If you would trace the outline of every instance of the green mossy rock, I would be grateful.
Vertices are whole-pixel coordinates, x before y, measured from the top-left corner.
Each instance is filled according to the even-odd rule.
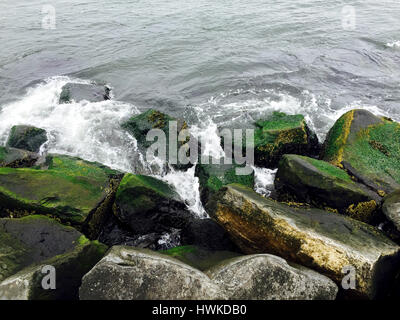
[[[0,206],[3,213],[13,217],[23,216],[34,213],[53,217],[65,223],[82,228],[90,237],[95,236],[97,226],[95,224],[99,224],[107,213],[118,181],[118,172],[98,164],[67,156],[51,155],[47,157],[45,167],[41,168],[0,168]]]
[[[284,155],[279,164],[278,171],[275,180],[275,186],[279,194],[279,200],[284,201],[304,202],[320,208],[332,211],[332,210],[349,215],[353,218],[366,222],[371,222],[373,217],[380,202],[380,197],[375,193],[363,185],[356,182],[343,170],[327,162],[303,156],[295,155]]]
[[[59,299],[77,299],[81,279],[103,256],[107,248],[103,245],[96,241],[90,241],[73,228],[62,225],[54,220],[44,216],[38,216],[34,215],[17,219],[0,219],[0,299],[14,300]],[[42,273],[42,268],[47,265],[55,267],[56,273],[56,290],[43,290],[41,283],[46,273]]]
[[[39,152],[41,145],[47,141],[47,135],[46,130],[38,128],[31,126],[21,125],[13,126],[10,133],[7,143],[8,147],[16,148],[26,150],[32,152]]]
[[[354,267],[356,271],[356,289],[343,290],[342,294],[347,297],[356,296],[364,298],[372,298],[385,297],[389,292],[400,267],[400,247],[390,240],[378,229],[369,225],[342,215],[317,209],[297,209],[261,196],[249,188],[238,185],[228,185],[215,194],[206,206],[207,212],[226,229],[236,243],[246,254],[261,253],[270,253],[281,257],[289,261],[311,268],[327,276],[340,285],[342,281],[344,268]]]
[[[125,174],[116,193],[114,209],[115,216],[132,231],[137,234],[146,234],[156,232],[167,231],[168,227],[178,228],[183,226],[191,216],[182,202],[179,196],[171,186],[164,182],[155,178],[149,176],[129,174]]]
[[[368,111],[356,109],[348,112],[339,118],[329,132],[325,141],[321,155],[321,159],[330,162],[336,166],[343,167],[361,182],[374,190],[382,196],[390,193],[400,188],[400,124],[384,117],[379,117],[374,115]]]
[[[195,176],[199,178],[201,201],[206,204],[211,195],[219,190],[224,186],[229,184],[236,183],[252,188],[254,187],[254,171],[248,175],[240,175],[236,174],[236,168],[243,167],[235,164],[197,164],[195,170]]]
[[[297,154],[310,156],[318,154],[319,145],[317,135],[311,131],[306,122],[303,115],[289,115],[279,112],[274,112],[270,117],[260,120],[255,123],[254,140],[254,144],[255,164],[261,167],[276,168],[281,157],[285,154]]]
[[[136,139],[140,148],[144,151],[151,146],[155,142],[147,141],[146,138],[148,132],[153,129],[160,129],[165,133],[166,137],[166,152],[167,160],[170,160],[169,153],[169,121],[177,121],[177,136],[181,130],[188,129],[188,126],[186,122],[180,119],[177,119],[170,116],[154,109],[151,109],[139,115],[133,117],[123,124],[122,123],[122,127],[130,132]],[[192,164],[183,164],[179,163],[173,165],[178,169],[185,169],[192,166]],[[178,151],[181,146],[188,141],[182,142],[177,140],[177,144],[178,148],[176,155],[178,158]]]
[[[6,147],[0,147],[0,167],[10,167],[15,168],[30,167],[34,166],[37,161],[39,157],[37,154],[24,150]]]
[[[241,256],[241,254],[235,252],[225,251],[211,251],[197,246],[187,245],[173,248],[168,250],[160,251],[160,253],[165,254],[189,265],[193,267],[202,271],[206,270],[216,265],[224,260],[229,259],[236,257]]]

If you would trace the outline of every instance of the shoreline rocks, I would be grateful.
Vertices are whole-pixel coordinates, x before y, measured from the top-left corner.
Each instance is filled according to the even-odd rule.
[[[280,161],[275,180],[275,188],[280,195],[279,200],[296,201],[304,202],[319,208],[342,213],[361,221],[368,222],[372,221],[382,199],[377,194],[365,186],[354,181],[351,176],[341,169],[324,161],[297,155],[284,155]]]
[[[195,170],[195,176],[199,178],[200,190],[200,195],[202,203],[207,203],[208,199],[216,192],[224,186],[229,184],[236,183],[244,185],[253,188],[254,186],[254,169],[250,175],[237,175],[235,169],[240,166],[233,164],[197,164]]]
[[[116,246],[111,248],[104,258],[88,273],[83,277],[80,289],[80,300],[87,300],[199,300],[224,299],[225,297],[221,295],[217,286],[202,272],[174,259],[162,254],[143,249],[137,249],[130,247]]]
[[[20,300],[77,299],[82,276],[87,272],[98,262],[105,252],[106,247],[96,241],[91,242],[79,232],[71,227],[64,226],[49,218],[42,216],[31,216],[18,219],[0,219],[0,263],[2,267],[0,271],[0,300]],[[56,269],[57,285],[55,290],[46,290],[42,288],[41,281],[46,274],[42,273],[43,266],[51,266]]]
[[[292,208],[274,201],[260,196],[253,191],[239,185],[229,185],[218,192],[207,205],[208,213],[226,229],[238,246],[247,254],[260,253],[271,253],[315,270],[327,276],[339,284],[343,278],[343,267],[352,266],[357,270],[356,274],[357,286],[355,290],[348,290],[343,293],[346,297],[356,296],[364,298],[374,298],[381,297],[386,295],[393,280],[400,267],[400,247],[387,238],[379,231],[373,227],[358,221],[337,214],[316,209],[305,210]]]
[[[279,257],[267,254],[261,254],[257,255],[250,255],[239,257],[224,261],[205,272],[222,290],[230,300],[335,300],[338,290],[334,282],[328,278],[316,272],[301,266],[287,263],[287,261]]]
[[[200,300],[224,300],[228,299],[237,300],[305,299],[332,300],[336,297],[337,289],[336,285],[326,277],[303,267],[291,266],[283,259],[269,255],[258,255],[239,257],[223,261],[204,272],[194,268],[164,254],[128,247],[114,246],[106,255],[90,272],[83,277],[80,293],[80,300]]]
[[[381,196],[388,194],[400,188],[400,160],[398,156],[400,152],[400,124],[389,119],[376,116],[366,110],[356,109],[346,113],[339,118],[331,129],[328,134],[321,153],[321,159],[329,162],[337,166],[344,168],[360,182],[367,186],[376,192]]]
[[[317,136],[308,126],[303,115],[289,115],[279,112],[274,112],[271,116],[265,119],[259,120],[255,123],[254,142],[255,163],[257,166],[269,168],[276,168],[281,157],[285,154],[298,154],[310,156],[317,155],[320,147]]]
[[[47,140],[47,135],[46,130],[38,128],[31,126],[21,125],[16,126],[12,126],[10,134],[6,146],[8,147],[25,150],[35,153],[39,152],[40,148]]]
[[[67,156],[55,155],[49,155],[42,168],[23,168],[19,169],[9,168],[0,168],[0,204],[1,214],[13,217],[18,217],[33,214],[41,214],[56,218],[63,222],[85,230],[91,238],[95,238],[99,224],[103,223],[105,217],[109,212],[115,190],[115,184],[119,182],[119,173],[102,165]]]
[[[216,250],[223,248],[230,250],[237,249],[230,240],[224,230],[216,223],[210,219],[200,219],[190,212],[175,190],[169,184],[150,176],[125,174],[117,190],[113,210],[114,215],[118,221],[111,220],[102,233],[101,240],[110,245],[125,244],[130,244],[138,247],[147,248],[155,250],[166,249],[171,246],[184,245],[200,245],[207,249]],[[121,231],[123,235],[119,238]]]

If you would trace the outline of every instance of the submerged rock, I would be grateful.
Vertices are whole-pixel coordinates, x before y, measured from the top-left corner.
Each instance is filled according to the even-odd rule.
[[[348,112],[339,118],[329,132],[326,139],[321,156],[323,160],[328,161],[337,166],[343,167],[361,182],[374,190],[382,196],[390,193],[400,188],[400,159],[398,155],[400,154],[400,124],[384,117],[379,117],[374,115],[368,111],[356,109]]]
[[[76,226],[85,231],[91,238],[95,238],[101,224],[108,213],[114,196],[115,186],[119,181],[118,175],[119,173],[102,165],[67,156],[55,155],[49,155],[46,161],[45,168],[41,169],[37,168],[22,169],[8,168],[0,168],[0,206],[3,214],[16,217],[32,214],[41,214],[56,218],[62,222]]]
[[[315,133],[311,131],[306,122],[303,115],[288,115],[284,113],[274,112],[271,116],[263,120],[260,120],[255,123],[254,140],[254,146],[255,164],[261,167],[276,168],[281,157],[285,154],[297,154],[310,156],[319,154],[319,144],[318,139]]]
[[[165,249],[185,244],[199,245],[212,250],[232,250],[236,249],[226,233],[220,226],[210,219],[199,219],[189,210],[173,188],[165,182],[149,176],[126,174],[122,180],[116,194],[114,208],[114,215],[119,221],[111,219],[101,234],[100,240],[109,245],[123,244],[156,250]]]
[[[171,164],[178,169],[185,169],[192,167],[193,163],[186,164],[179,162],[178,152],[183,145],[189,141],[189,138],[182,142],[178,138],[179,133],[183,130],[188,129],[187,123],[183,120],[174,118],[157,110],[151,109],[139,115],[131,117],[128,121],[123,124],[122,127],[131,133],[136,139],[140,148],[145,151],[155,142],[147,141],[146,137],[149,131],[153,129],[159,129],[165,133],[166,140],[165,149],[167,162]],[[172,161],[173,156],[170,153],[170,131],[174,131],[173,127],[170,128],[170,121],[176,121],[177,125],[175,135],[176,133],[176,140],[177,148],[174,161]]]
[[[238,175],[235,170],[240,166],[233,164],[197,164],[195,170],[195,176],[199,178],[200,189],[201,199],[202,203],[206,203],[212,194],[216,192],[224,186],[229,184],[236,183],[253,188],[254,186],[254,171],[247,175]]]
[[[99,102],[110,99],[110,88],[102,85],[88,84],[68,83],[62,87],[62,89],[59,101],[60,104],[71,103],[72,101],[79,102],[84,100],[90,102]]]
[[[0,219],[0,300],[51,299],[77,299],[81,278],[101,259],[107,247],[97,242],[91,242],[75,229],[64,226],[49,218],[42,216],[30,216],[19,219]],[[43,266],[53,266],[56,271],[56,290],[45,290],[42,286],[42,280],[48,273],[42,273]]]
[[[159,251],[159,253],[167,255],[187,264],[199,270],[203,271],[211,268],[212,267],[225,260],[243,255],[236,252],[226,251],[213,251],[205,249],[201,247],[190,245],[186,246],[181,246],[170,249],[169,250]]]
[[[222,299],[225,297],[219,292],[219,288],[203,273],[177,260],[162,254],[143,249],[139,249],[128,247],[114,246],[107,254],[92,270],[83,277],[80,295],[80,300],[197,300]]]
[[[20,150],[20,149],[0,147],[0,167],[22,168],[27,167],[33,167],[39,158],[37,154],[24,150]]]
[[[270,253],[311,268],[327,276],[337,283],[341,283],[344,276],[345,268],[355,268],[357,285],[355,289],[350,289],[342,292],[346,296],[354,295],[366,298],[384,297],[400,265],[400,248],[374,227],[341,215],[316,209],[295,209],[269,199],[261,197],[253,191],[240,185],[229,185],[218,192],[207,205],[208,212],[214,218],[227,230],[240,248],[246,253]]]
[[[7,143],[8,148],[9,147],[21,149],[36,153],[39,152],[40,148],[47,140],[47,135],[46,130],[38,128],[31,126],[21,125],[13,126],[10,133]]]
[[[275,181],[275,187],[280,195],[280,200],[305,202],[320,208],[330,210],[335,210],[341,213],[346,214],[358,220],[366,222],[372,221],[373,216],[381,200],[379,196],[365,186],[356,182],[343,170],[327,162],[297,155],[284,155],[279,164],[278,170]]]
[[[226,294],[228,299],[241,300],[334,300],[338,291],[338,289],[334,282],[328,278],[316,272],[301,266],[287,263],[284,259],[276,256],[265,254],[238,257],[222,262],[210,270],[206,272],[209,276],[221,289]]]

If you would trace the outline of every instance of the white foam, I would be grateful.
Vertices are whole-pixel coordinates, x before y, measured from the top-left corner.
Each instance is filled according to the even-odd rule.
[[[400,40],[395,40],[397,41],[394,41],[386,43],[386,46],[392,48],[400,48]]]
[[[255,185],[254,190],[258,193],[266,197],[270,196],[271,193],[274,189],[274,181],[277,170],[278,169],[272,169],[253,167],[254,172],[255,176]]]
[[[200,199],[199,184],[199,179],[195,175],[195,165],[186,171],[175,171],[172,167],[170,172],[160,177],[164,181],[175,187],[175,188],[188,207],[191,211],[196,213],[200,218],[207,218],[208,216],[203,207]]]

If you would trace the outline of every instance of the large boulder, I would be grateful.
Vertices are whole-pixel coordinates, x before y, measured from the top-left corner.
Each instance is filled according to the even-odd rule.
[[[32,126],[22,125],[12,126],[10,134],[8,138],[7,145],[9,147],[26,150],[31,152],[35,152],[35,153],[39,152],[40,148],[47,140],[47,135],[46,130],[38,128]]]
[[[269,255],[257,255],[238,257],[220,261],[224,254],[228,259],[227,253],[217,253],[211,254],[197,251],[193,252],[197,248],[178,248],[162,254],[146,250],[129,247],[115,246],[107,254],[89,273],[84,276],[80,290],[80,300],[87,300],[195,300],[199,299],[203,300],[228,299],[234,300],[307,299],[334,299],[337,292],[337,286],[326,277],[303,267],[295,265],[290,265],[283,259]],[[202,272],[197,269],[209,267],[213,267]],[[195,265],[195,269],[187,264]]]
[[[130,247],[116,246],[111,248],[105,257],[88,273],[83,278],[80,290],[80,300],[196,300],[223,299],[224,297],[219,290],[218,286],[213,283],[204,273],[168,256],[158,253],[143,249],[138,249]]]
[[[205,204],[212,195],[223,187],[229,184],[236,183],[244,185],[253,188],[254,186],[254,171],[247,175],[238,175],[235,170],[240,166],[233,164],[197,164],[195,170],[195,176],[199,178],[201,201]]]
[[[120,179],[117,172],[97,163],[88,162],[80,159],[67,156],[55,155],[49,155],[43,169],[33,168],[0,168],[0,208],[2,213],[12,217],[24,216],[35,213],[53,217],[65,223],[78,227],[92,238],[95,238],[100,226],[104,221],[105,217],[110,212],[115,189]]]
[[[361,182],[374,190],[382,196],[390,193],[400,188],[400,160],[399,156],[400,150],[400,124],[387,118],[375,116],[368,111],[356,109],[348,112],[339,118],[329,132],[323,147],[321,159],[330,162],[335,165],[344,168]]]
[[[382,206],[382,210],[385,216],[392,222],[396,229],[400,232],[400,190],[397,190],[385,198]]]
[[[34,166],[39,158],[38,154],[24,150],[6,147],[0,147],[0,167],[10,167],[15,168],[30,167]]]
[[[274,112],[271,116],[265,119],[259,120],[255,123],[254,140],[254,148],[255,164],[261,167],[276,168],[281,157],[285,154],[296,154],[312,156],[318,154],[319,148],[319,144],[317,136],[308,126],[303,115],[288,115],[284,113]]]
[[[158,252],[174,258],[191,266],[199,270],[204,271],[213,267],[221,262],[232,258],[237,257],[243,255],[236,252],[226,251],[211,251],[198,246],[187,245],[173,248],[166,250],[160,251]]]
[[[359,221],[337,214],[316,209],[295,209],[267,198],[262,197],[252,190],[239,185],[230,185],[217,192],[207,205],[208,213],[222,225],[230,234],[239,247],[246,253],[270,253],[311,268],[329,277],[338,284],[342,282],[346,268],[356,268],[356,289],[350,289],[343,292],[346,297],[354,295],[366,298],[374,298],[386,295],[389,287],[400,265],[400,248],[375,228]]]
[[[110,98],[110,88],[106,86],[93,84],[84,84],[72,83],[68,83],[63,86],[60,96],[59,103],[62,104],[74,102],[79,102],[84,100],[90,102],[99,102],[111,99]]]
[[[179,161],[178,153],[180,148],[189,141],[189,137],[186,141],[179,141],[178,136],[181,131],[188,129],[187,123],[181,119],[177,119],[154,109],[151,109],[143,113],[132,117],[129,120],[122,124],[122,127],[132,134],[137,140],[139,148],[140,148],[144,154],[146,151],[154,142],[146,140],[148,132],[153,129],[159,129],[165,133],[166,140],[165,149],[167,162],[177,169],[186,169],[192,166],[193,163],[184,164]],[[176,161],[171,161],[172,155],[169,151],[170,145],[170,131],[174,128],[169,126],[171,121],[176,121],[177,126],[175,130],[177,148],[176,153]]]
[[[363,185],[354,181],[345,171],[327,162],[303,156],[295,155],[284,155],[279,165],[275,180],[275,187],[280,196],[280,200],[300,202],[304,202],[326,210],[335,211],[351,216],[353,218],[366,222],[371,222],[376,212],[381,199],[377,194]]]
[[[230,260],[224,261],[206,272],[209,276],[220,288],[227,295],[228,299],[241,300],[334,300],[338,291],[336,284],[328,278],[316,272],[301,266],[293,264],[289,264],[283,259],[276,256],[265,254],[251,255],[234,258]]]
[[[106,247],[96,241],[91,242],[75,229],[62,225],[47,217],[41,216],[30,216],[18,219],[0,219],[0,300],[31,299],[77,299],[81,279],[101,258],[105,254]],[[46,266],[51,266],[55,268],[56,274],[56,290],[45,290],[42,286],[42,280],[48,274],[41,271]]]
[[[166,249],[180,245],[199,245],[211,250],[237,250],[224,230],[216,223],[210,219],[199,219],[189,210],[174,189],[166,183],[153,177],[140,175],[126,174],[123,178],[116,193],[115,202],[113,209],[117,221],[112,219],[107,223],[100,236],[101,241],[109,245],[116,245],[121,244],[156,250]]]

